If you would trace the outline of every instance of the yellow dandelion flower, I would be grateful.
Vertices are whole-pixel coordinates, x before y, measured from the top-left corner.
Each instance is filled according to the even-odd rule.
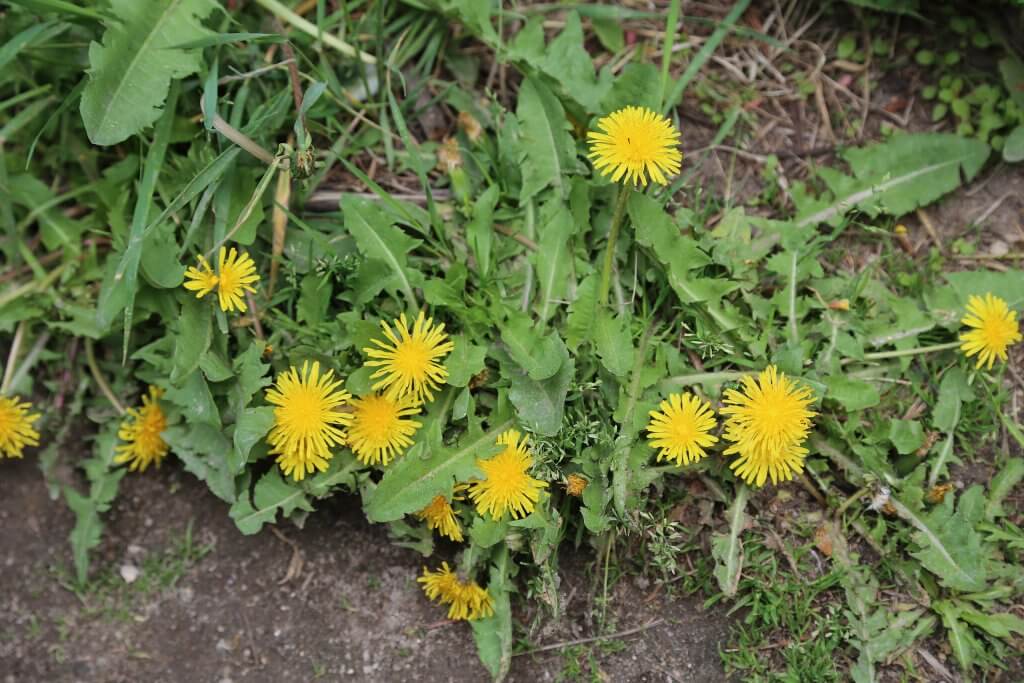
[[[770,475],[773,485],[782,480],[791,480],[794,473],[802,472],[807,449],[802,447],[811,425],[810,419],[817,414],[807,408],[815,399],[810,389],[793,381],[773,365],[763,370],[756,381],[748,376],[743,378],[743,392],[729,389],[725,393],[725,406],[719,411],[726,416],[724,438],[735,443],[723,454],[737,454],[738,458],[729,465],[746,483],[760,487]]]
[[[571,474],[567,477],[565,486],[567,494],[576,497],[580,497],[585,490],[589,482],[585,477],[575,474]]]
[[[469,580],[463,581],[450,568],[447,562],[442,562],[441,568],[434,573],[424,567],[422,576],[417,578],[428,598],[441,604],[449,604],[448,618],[454,620],[474,620],[493,616],[493,600],[486,589],[480,587],[475,581]]]
[[[255,263],[247,253],[238,253],[235,248],[228,249],[222,246],[219,253],[218,274],[218,281],[217,285],[220,308],[227,313],[236,308],[240,313],[246,311],[246,304],[243,297],[246,292],[255,293],[254,284],[258,282],[260,278],[256,271]]]
[[[693,463],[706,456],[705,448],[714,444],[719,439],[710,433],[716,426],[716,421],[710,404],[690,392],[670,394],[668,398],[660,403],[660,411],[649,412],[651,418],[647,427],[649,440],[652,447],[659,450],[657,460],[675,460],[677,466]]]
[[[272,453],[277,455],[276,461],[285,475],[299,481],[314,470],[325,471],[332,456],[331,447],[345,444],[344,432],[339,427],[347,422],[348,414],[338,411],[352,396],[341,388],[343,380],[334,378],[333,371],[329,369],[321,375],[319,363],[305,361],[300,372],[295,366],[277,376],[275,385],[266,391],[266,401],[274,406],[274,423],[266,438]]]
[[[373,386],[374,390],[386,390],[387,395],[393,398],[411,396],[416,403],[433,400],[433,392],[447,381],[448,371],[439,361],[453,349],[453,344],[444,330],[444,323],[434,326],[432,318],[426,318],[422,310],[410,332],[404,313],[395,323],[395,331],[383,320],[381,324],[387,340],[375,339],[371,342],[380,348],[364,348],[363,350],[371,360],[366,361],[365,366],[380,368],[371,375],[371,379],[378,380]]]
[[[533,478],[527,473],[534,460],[526,449],[528,440],[516,430],[508,430],[498,437],[497,444],[506,446],[504,450],[488,460],[477,460],[476,465],[485,475],[484,479],[470,482],[469,495],[481,516],[489,515],[494,520],[500,520],[506,512],[510,512],[513,518],[524,517],[533,511],[538,500],[540,490],[546,487],[547,483]]]
[[[352,401],[352,412],[349,418],[347,432],[348,445],[359,460],[365,464],[383,466],[388,465],[394,457],[402,454],[413,442],[412,437],[422,424],[418,421],[405,418],[418,414],[420,410],[410,397],[392,399],[385,395],[373,394]]]
[[[1010,310],[1005,300],[988,293],[984,297],[970,296],[967,308],[967,315],[960,321],[972,329],[960,335],[961,349],[967,357],[978,355],[976,368],[980,368],[984,365],[991,369],[996,359],[1006,361],[1008,357],[1007,348],[1022,339],[1016,318],[1016,312]]]
[[[199,267],[192,266],[185,270],[185,275],[186,281],[183,285],[186,289],[196,292],[196,298],[201,299],[207,294],[216,289],[219,279],[212,269],[208,261],[201,255],[198,256]]]
[[[429,529],[436,530],[442,535],[456,542],[463,542],[463,537],[458,519],[448,499],[442,495],[438,495],[423,509],[415,514],[419,519],[426,521]],[[459,492],[465,489],[466,485],[460,485],[455,488],[453,500],[460,499]]]
[[[196,297],[200,299],[210,292],[217,290],[220,308],[227,313],[235,309],[243,313],[246,309],[244,298],[245,292],[255,293],[254,285],[260,279],[254,262],[247,253],[240,253],[234,248],[221,247],[219,252],[218,271],[214,272],[209,263],[202,255],[198,256],[199,267],[188,267],[185,273],[186,281],[183,286],[187,289],[196,292]]]
[[[5,456],[11,458],[22,458],[24,446],[39,446],[39,433],[33,428],[33,424],[41,415],[37,413],[28,413],[32,406],[31,402],[22,402],[16,397],[6,397],[0,396],[0,456]]]
[[[679,174],[682,156],[678,149],[680,134],[669,119],[643,107],[627,106],[599,120],[596,125],[602,132],[589,131],[587,135],[590,147],[589,157],[593,162],[595,169],[603,175],[611,174],[613,183],[622,180],[628,183],[646,185],[649,177],[653,181],[663,185],[668,184],[668,176]]]
[[[167,426],[167,419],[159,403],[163,390],[150,385],[147,395],[142,396],[142,407],[127,410],[127,416],[119,428],[118,438],[124,442],[116,448],[115,464],[129,463],[129,471],[144,472],[152,463],[159,467],[170,448],[161,435]]]

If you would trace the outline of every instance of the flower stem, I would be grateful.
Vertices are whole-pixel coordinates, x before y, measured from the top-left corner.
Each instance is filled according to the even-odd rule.
[[[836,510],[833,515],[836,520],[841,520],[843,515],[849,507],[859,500],[871,490],[871,486],[864,486],[846,499]]]
[[[120,415],[124,415],[126,411],[122,404],[118,400],[111,389],[109,385],[103,377],[96,362],[92,339],[85,338],[85,346],[87,361],[90,371],[100,390]]]
[[[603,265],[598,298],[598,304],[601,308],[607,304],[610,288],[611,278],[617,240],[624,217],[630,190],[629,186],[624,184],[620,187],[617,197],[609,233]]]
[[[880,352],[865,354],[863,359],[848,358],[843,360],[841,364],[845,365],[849,363],[860,361],[880,360],[924,354],[959,348],[962,342],[958,341],[953,341],[942,344],[899,350]]]
[[[0,383],[0,395],[6,394],[12,381],[13,376],[17,359],[24,336],[26,325],[26,321],[21,321],[16,329],[14,337],[11,345],[3,375],[2,383]]]
[[[276,0],[254,0],[258,4],[295,28],[306,33],[316,39],[321,40],[328,46],[350,57],[356,57],[366,64],[374,64],[378,61],[374,56],[359,50],[330,33],[321,30],[315,25],[294,12]]]

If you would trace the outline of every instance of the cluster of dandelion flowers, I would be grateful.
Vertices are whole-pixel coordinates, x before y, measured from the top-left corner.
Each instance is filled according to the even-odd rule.
[[[647,108],[634,106],[628,106],[600,119],[597,123],[600,132],[590,131],[587,135],[590,147],[588,156],[601,175],[610,175],[613,182],[623,181],[630,184],[646,186],[648,179],[659,184],[666,185],[670,176],[679,174],[682,156],[678,149],[680,134],[670,120]]]
[[[1007,349],[1013,344],[1022,340],[1015,312],[1009,309],[1007,302],[991,293],[987,293],[984,297],[972,296],[968,300],[967,314],[960,322],[973,329],[960,335],[961,349],[967,357],[978,355],[976,369],[986,365],[990,370],[997,358],[1005,362],[1008,358]]]
[[[376,381],[372,388],[376,391],[383,390],[391,398],[410,396],[417,404],[433,400],[433,393],[447,381],[448,371],[440,362],[454,347],[444,330],[444,323],[436,325],[421,310],[411,330],[403,313],[394,324],[394,329],[385,322],[381,323],[386,340],[374,339],[370,342],[376,346],[362,349],[369,358],[364,365],[378,369],[370,377]]]
[[[470,482],[468,493],[481,516],[489,516],[497,522],[508,512],[514,518],[524,517],[533,511],[539,498],[540,490],[546,487],[547,483],[533,478],[527,473],[533,464],[533,458],[527,450],[527,437],[516,430],[508,430],[498,437],[497,444],[506,448],[488,460],[477,460],[476,465],[485,475],[483,479]]]
[[[266,437],[277,462],[284,474],[299,482],[309,473],[326,470],[332,456],[331,447],[345,444],[345,434],[341,428],[348,420],[349,415],[338,410],[351,399],[351,395],[342,389],[342,379],[334,379],[333,371],[329,369],[321,375],[319,363],[305,361],[300,371],[294,366],[278,375],[275,385],[266,392],[266,401],[274,406],[274,424]]]
[[[32,406],[30,402],[22,402],[16,397],[0,396],[0,456],[5,456],[11,458],[23,458],[23,449],[27,446],[39,446],[39,434],[32,425],[41,417],[38,413],[30,413]]]
[[[796,383],[773,365],[763,370],[756,380],[749,376],[742,378],[743,391],[729,390],[725,391],[724,407],[719,411],[726,416],[724,438],[734,444],[723,453],[739,455],[730,466],[746,483],[761,487],[769,476],[773,484],[792,479],[794,473],[802,472],[807,449],[802,446],[811,427],[811,418],[817,414],[807,407],[815,400],[810,388]]]
[[[415,514],[419,519],[426,522],[429,529],[436,530],[442,535],[456,542],[463,542],[463,536],[459,522],[454,510],[448,498],[443,495],[437,495],[426,507]],[[466,485],[457,485],[452,500],[459,499],[459,493],[466,488]]]
[[[119,428],[118,437],[123,443],[117,446],[114,462],[118,464],[128,463],[129,470],[143,472],[152,464],[159,465],[168,452],[169,447],[160,434],[167,428],[167,419],[158,401],[163,394],[162,390],[150,385],[147,395],[142,396],[142,407],[128,409],[126,417]]]
[[[424,567],[422,576],[417,579],[429,599],[444,605],[449,605],[448,618],[454,620],[475,620],[493,615],[493,600],[487,591],[471,580],[462,581],[450,568],[447,562],[442,562],[441,568],[436,571],[431,571]]]
[[[659,410],[650,412],[650,420],[647,427],[649,441],[652,447],[659,450],[657,460],[674,460],[677,466],[694,463],[707,455],[705,449],[713,445],[719,439],[710,432],[716,427],[716,421],[710,404],[690,392],[670,394],[668,398],[660,403]]]
[[[244,297],[246,292],[255,293],[254,285],[260,280],[254,261],[246,252],[238,252],[235,248],[220,247],[217,272],[214,272],[209,263],[201,254],[198,258],[199,267],[189,267],[185,273],[186,281],[183,286],[187,289],[196,292],[196,297],[200,299],[216,289],[221,309],[226,312],[236,311],[243,312],[247,309]]]
[[[409,418],[420,412],[420,408],[410,397],[392,398],[385,394],[372,394],[351,401],[352,412],[347,419],[346,439],[349,447],[361,462],[368,465],[386,466],[397,456],[402,454],[413,442],[412,437],[422,424]]]

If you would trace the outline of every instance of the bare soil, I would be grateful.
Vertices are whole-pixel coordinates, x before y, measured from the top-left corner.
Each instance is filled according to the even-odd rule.
[[[61,585],[71,579],[71,556],[67,538],[75,520],[63,501],[52,501],[36,464],[30,459],[0,461],[0,671],[3,682],[254,681],[484,681],[490,678],[477,658],[469,626],[447,620],[442,609],[426,601],[414,579],[424,563],[419,553],[391,545],[385,528],[366,523],[354,499],[340,496],[310,516],[303,530],[289,524],[248,537],[235,530],[224,504],[171,461],[158,471],[125,476],[116,504],[106,517],[104,539],[94,558],[90,588],[79,596]],[[623,579],[612,590],[611,611],[620,632],[661,620],[658,625],[619,640],[619,648],[595,649],[596,671],[585,661],[581,671],[612,681],[725,681],[718,653],[728,628],[720,610],[703,612],[699,598],[679,600],[659,594],[641,577]],[[588,557],[569,562],[561,580],[569,618],[545,626],[527,649],[593,636],[587,625]],[[125,564],[150,572],[153,556],[172,560],[191,519],[193,545],[211,549],[170,584],[156,585],[142,575],[130,585],[120,575]],[[560,680],[568,662],[562,646],[513,658],[510,681]]]

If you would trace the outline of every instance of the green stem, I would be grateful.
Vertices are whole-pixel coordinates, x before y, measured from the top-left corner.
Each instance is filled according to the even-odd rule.
[[[23,296],[44,290],[54,282],[68,266],[71,262],[67,261],[48,273],[42,280],[34,280],[23,285],[13,287],[0,294],[0,307]]]
[[[23,319],[16,329],[9,352],[3,375],[2,383],[0,383],[0,395],[5,395],[12,381],[13,376],[17,359],[24,336],[27,323]]]
[[[357,57],[366,64],[376,64],[377,60],[374,56],[357,49],[328,32],[321,31],[318,27],[294,12],[276,0],[254,0],[260,5],[295,28],[303,32],[346,55],[352,57]]]
[[[11,376],[10,380],[5,382],[0,394],[4,394],[13,387],[17,387],[24,377],[31,369],[44,349],[50,338],[50,332],[44,332],[36,341],[28,353]]]
[[[608,599],[608,585],[609,577],[610,557],[614,541],[613,535],[609,532],[605,532],[604,539],[606,543],[605,550],[603,578],[602,612],[599,630],[603,631],[607,623],[606,618]]]
[[[871,486],[864,486],[846,499],[836,510],[834,514],[835,519],[841,520],[843,515],[850,506],[859,500],[871,490]]]
[[[598,304],[601,308],[607,304],[610,288],[612,270],[616,248],[616,244],[625,213],[630,189],[628,185],[622,185],[619,190],[615,206],[609,233],[602,271],[598,300]]]
[[[924,354],[959,348],[962,342],[958,341],[947,342],[947,343],[923,347],[917,347],[908,349],[880,352],[865,354],[863,359],[846,358],[841,363],[842,365],[863,360],[864,361],[880,360]]]
[[[124,407],[118,400],[101,373],[96,361],[93,343],[91,339],[85,338],[85,346],[87,363],[91,373],[101,392],[120,415],[124,415],[126,411]]]

